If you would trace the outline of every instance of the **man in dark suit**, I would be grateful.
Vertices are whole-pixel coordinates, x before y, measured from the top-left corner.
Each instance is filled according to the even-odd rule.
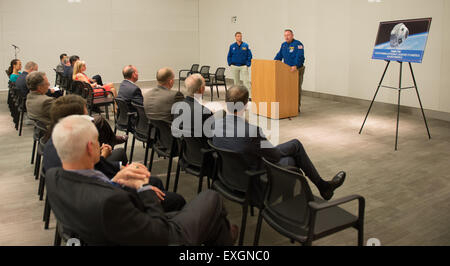
[[[205,79],[199,74],[192,74],[185,80],[185,84],[187,91],[187,95],[184,101],[176,103],[176,110],[175,119],[171,127],[182,130],[184,137],[199,137],[206,140],[212,137],[213,133],[211,130],[204,131],[204,123],[210,119],[212,125],[213,123],[213,113],[205,106],[200,102],[205,90]]]
[[[168,68],[163,68],[158,71],[157,76],[158,85],[156,88],[149,90],[144,93],[144,107],[148,120],[155,120],[164,121],[171,124],[174,118],[172,112],[172,108],[175,103],[179,102],[184,100],[184,95],[177,91],[172,91],[174,83],[175,75],[172,69]]]
[[[78,60],[80,60],[79,56],[74,55],[69,58],[70,66],[64,66],[64,77],[71,78],[72,80],[73,74],[73,68],[75,64]]]
[[[137,69],[135,66],[129,65],[124,68],[123,71],[124,81],[121,83],[117,98],[124,100],[128,103],[129,109],[130,111],[134,111],[134,107],[130,104],[133,103],[140,105],[143,105],[143,97],[141,89],[135,84],[139,78],[139,74]]]
[[[262,168],[262,157],[273,163],[277,163],[283,166],[293,166],[301,169],[306,175],[316,186],[325,200],[329,200],[334,196],[334,191],[345,182],[346,172],[340,172],[329,182],[323,180],[314,166],[300,141],[294,140],[275,147],[268,142],[260,128],[249,124],[243,117],[248,103],[249,93],[247,89],[243,86],[234,86],[227,91],[226,98],[228,113],[223,119],[218,119],[215,124],[215,132],[213,140],[213,144],[218,147],[245,154],[248,164],[255,170]],[[261,192],[263,188],[259,187],[254,190]]]
[[[38,66],[35,62],[29,61],[25,66],[25,70],[21,73],[17,79],[16,84],[16,89],[19,93],[20,95],[25,97],[28,95],[29,91],[29,89],[26,82],[26,78],[28,75],[28,74],[38,70]]]
[[[238,226],[230,226],[222,200],[217,193],[209,190],[200,195],[179,212],[166,214],[161,206],[160,201],[165,196],[162,192],[151,186],[147,186],[150,174],[145,166],[138,164],[133,164],[118,173],[113,180],[109,180],[100,172],[94,170],[94,166],[98,161],[100,156],[97,130],[88,117],[82,116],[70,116],[60,121],[54,129],[52,139],[63,164],[63,168],[54,168],[48,171],[46,179],[49,200],[53,211],[64,231],[69,234],[75,234],[88,245],[232,245],[237,237]]]

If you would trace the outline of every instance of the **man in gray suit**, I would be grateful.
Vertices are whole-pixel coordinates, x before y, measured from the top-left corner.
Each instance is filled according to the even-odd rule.
[[[51,106],[55,99],[46,95],[49,90],[50,84],[47,77],[45,73],[41,72],[33,72],[28,74],[26,78],[27,85],[30,90],[30,92],[27,97],[26,106],[29,118],[40,121],[48,125],[51,121],[50,116],[50,110]]]
[[[172,106],[176,103],[184,100],[184,95],[177,91],[171,91],[174,84],[175,75],[173,70],[169,68],[163,68],[158,71],[157,76],[158,86],[155,88],[144,93],[144,108],[148,119],[155,120],[164,121],[172,124],[174,117],[172,114]]]

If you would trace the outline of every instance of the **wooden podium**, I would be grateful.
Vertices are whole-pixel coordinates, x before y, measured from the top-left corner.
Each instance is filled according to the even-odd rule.
[[[298,103],[299,99],[298,90],[298,71],[291,72],[291,67],[279,61],[273,60],[258,60],[254,59],[252,62],[252,102],[256,104],[258,110],[252,110],[255,114],[274,119],[283,119],[298,116]],[[279,103],[279,117],[275,117],[276,113],[272,114],[271,105],[274,101]],[[264,110],[259,110],[260,103],[267,103],[267,113],[264,113]]]

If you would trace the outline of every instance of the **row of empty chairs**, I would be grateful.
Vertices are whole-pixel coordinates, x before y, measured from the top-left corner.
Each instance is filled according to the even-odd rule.
[[[201,69],[199,64],[193,64],[190,70],[180,70],[179,75],[179,82],[178,86],[179,92],[181,89],[181,82],[186,80],[187,77],[194,74],[200,74],[205,80],[207,87],[210,87],[211,91],[211,102],[214,98],[214,86],[216,89],[218,98],[220,98],[219,90],[219,86],[225,86],[225,90],[227,90],[227,86],[225,73],[226,69],[223,67],[219,67],[214,74],[210,73],[210,66],[202,66]]]

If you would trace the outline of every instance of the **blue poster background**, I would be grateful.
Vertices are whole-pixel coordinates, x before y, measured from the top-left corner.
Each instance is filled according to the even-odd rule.
[[[373,59],[395,61],[420,63],[422,62],[425,49],[427,42],[428,37],[428,33],[416,34],[418,35],[409,36],[407,40],[399,46],[395,48],[391,48],[390,41],[376,46],[373,53]]]

